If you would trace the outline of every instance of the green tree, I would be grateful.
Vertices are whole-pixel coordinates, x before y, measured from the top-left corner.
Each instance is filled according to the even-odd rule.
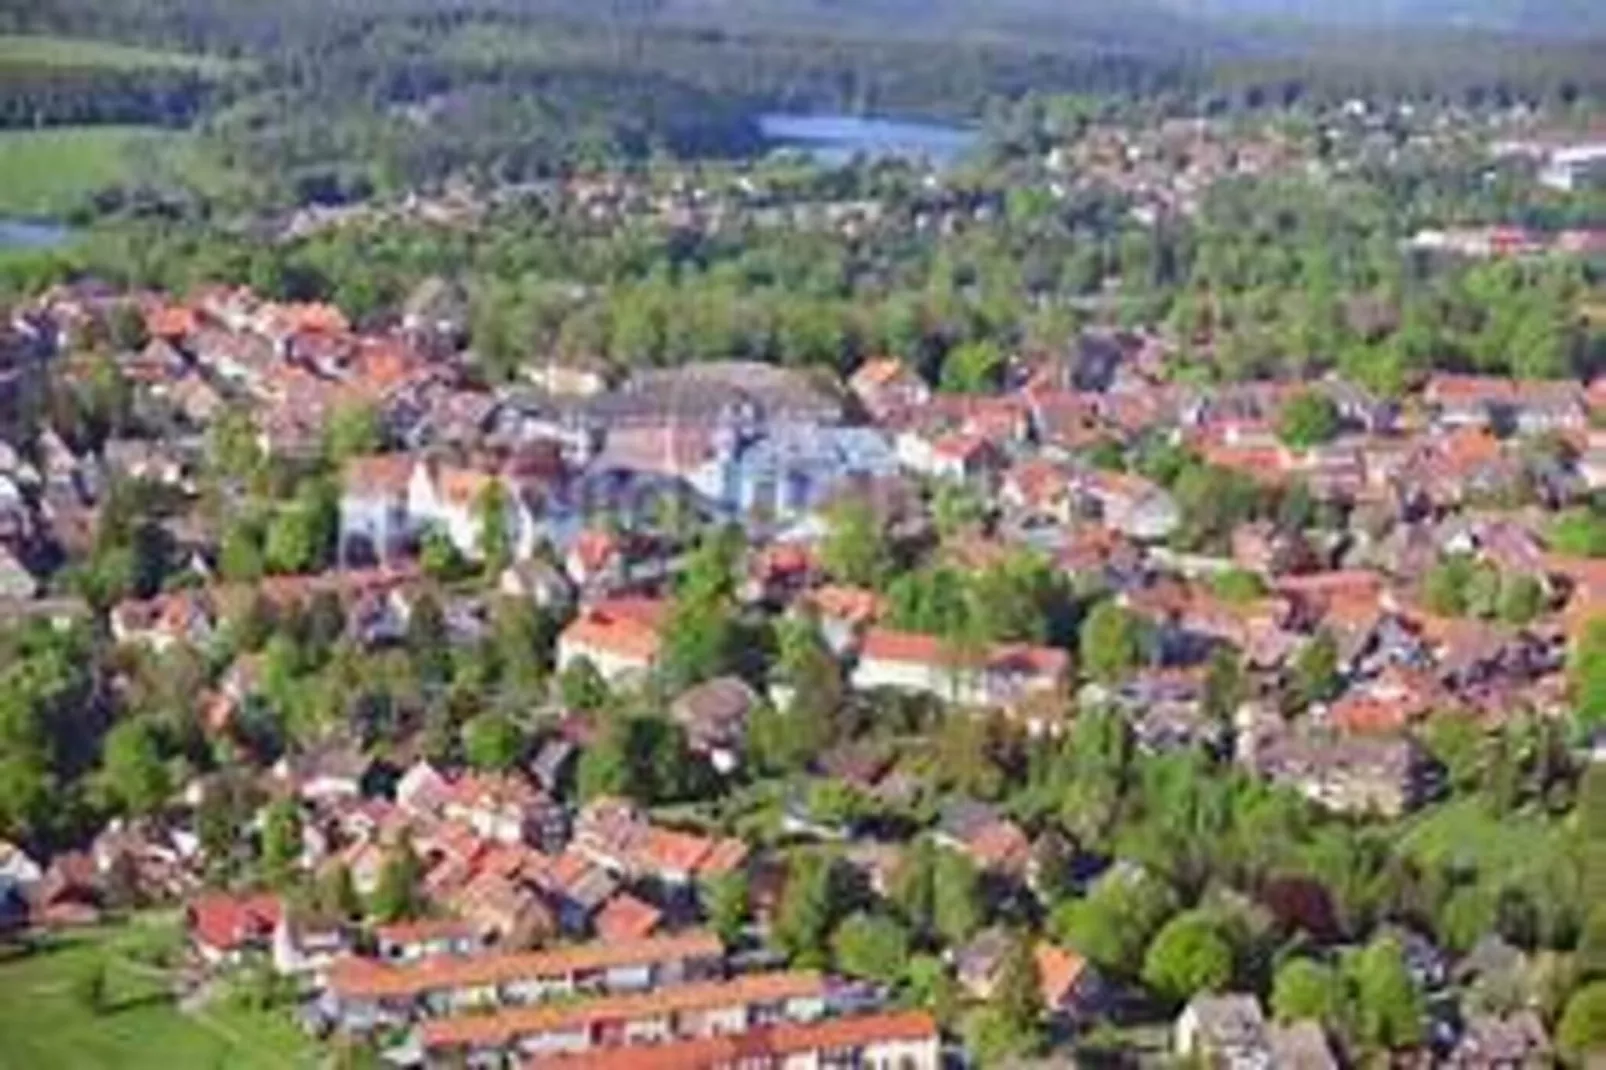
[[[1592,1057],[1606,1051],[1606,982],[1596,982],[1578,989],[1568,1001],[1557,1028],[1557,1043],[1560,1051],[1577,1065],[1585,1065]]]
[[[362,916],[362,905],[350,867],[342,862],[337,862],[324,873],[318,884],[316,901],[319,911],[328,915],[349,921],[356,921]]]
[[[775,941],[796,967],[823,969],[829,964],[828,939],[841,907],[834,861],[816,853],[797,857],[790,867],[772,933]]]
[[[338,464],[349,458],[377,451],[383,445],[383,433],[379,413],[373,405],[360,404],[339,406],[330,417],[325,429],[325,453],[332,462]]]
[[[1153,937],[1176,910],[1175,894],[1161,881],[1142,870],[1116,869],[1101,876],[1083,899],[1070,900],[1057,908],[1050,922],[1055,934],[1102,969],[1116,976],[1137,977],[1142,969],[1145,951]]]
[[[993,1001],[1011,1029],[1024,1038],[1026,1051],[1035,1050],[1038,1034],[1045,1008],[1042,993],[1042,977],[1030,942],[1025,935],[1017,933],[1011,939],[1007,950],[1000,964],[998,978],[993,995]]]
[[[467,566],[462,555],[446,533],[439,530],[429,530],[424,536],[419,551],[419,564],[425,575],[439,582],[449,582],[464,575]]]
[[[295,876],[302,854],[302,823],[299,808],[292,799],[283,799],[270,804],[264,814],[262,838],[262,868],[270,885],[280,888],[286,888]]]
[[[909,935],[900,923],[888,916],[861,911],[847,917],[838,927],[832,939],[837,967],[848,975],[891,986],[902,978],[908,966]]]
[[[932,924],[937,932],[949,946],[963,943],[979,930],[984,920],[984,913],[979,874],[967,857],[950,851],[939,851],[936,855],[932,876]]]
[[[942,365],[940,386],[943,391],[951,393],[990,393],[1000,385],[1005,362],[1003,354],[994,343],[986,341],[975,341],[958,344],[948,351]]]
[[[609,688],[589,658],[580,657],[571,661],[562,671],[559,678],[559,692],[564,705],[570,709],[591,712],[601,709],[609,700]]]
[[[1338,665],[1338,650],[1336,641],[1329,631],[1322,630],[1303,645],[1295,658],[1293,678],[1294,700],[1302,708],[1336,698],[1341,686]]]
[[[1315,1020],[1330,1028],[1336,1027],[1342,1018],[1347,1001],[1347,993],[1343,977],[1337,970],[1308,958],[1293,958],[1280,965],[1274,976],[1270,1004],[1273,1014],[1278,1021],[1285,1024],[1305,1020]]]
[[[1094,607],[1083,624],[1080,635],[1080,652],[1082,668],[1091,679],[1104,683],[1120,682],[1142,663],[1144,642],[1139,622],[1131,613],[1114,602],[1106,600]]]
[[[1512,625],[1525,625],[1536,619],[1545,610],[1545,598],[1543,588],[1538,579],[1532,576],[1519,574],[1502,577],[1496,613],[1501,620]]]
[[[523,735],[518,726],[505,714],[498,711],[486,711],[465,722],[462,731],[463,753],[470,765],[479,770],[505,772],[512,769],[520,759],[524,748]]]
[[[1229,647],[1219,646],[1210,654],[1202,702],[1205,714],[1217,723],[1225,724],[1230,722],[1244,696],[1244,684],[1243,673],[1237,653]]]
[[[379,922],[389,923],[421,917],[426,907],[422,886],[423,868],[410,840],[404,837],[385,857],[372,898],[371,912]]]
[[[1233,947],[1223,935],[1216,920],[1202,911],[1195,910],[1178,915],[1161,928],[1148,948],[1142,970],[1142,978],[1147,985],[1169,1001],[1180,1003],[1201,992],[1221,991],[1232,980],[1234,968]]]
[[[1279,417],[1278,426],[1279,437],[1288,445],[1297,449],[1306,449],[1329,442],[1337,436],[1341,426],[1340,415],[1334,401],[1322,394],[1306,391],[1293,396],[1284,407]]]
[[[483,561],[487,575],[496,576],[511,562],[513,556],[512,535],[510,528],[510,504],[506,488],[499,479],[487,480],[474,502],[475,518],[478,535],[478,551]]]
[[[874,588],[880,586],[892,569],[892,554],[883,531],[869,503],[853,500],[838,506],[829,517],[829,529],[820,549],[821,560],[827,570],[841,582]]]
[[[100,786],[111,804],[132,814],[153,814],[168,802],[173,790],[172,776],[163,755],[160,732],[152,722],[141,718],[130,718],[120,722],[107,733],[103,744]]]
[[[219,552],[219,569],[224,578],[232,582],[247,583],[258,581],[265,572],[262,526],[254,517],[241,516],[231,522],[224,534]]]
[[[1424,1008],[1422,998],[1409,972],[1401,946],[1392,938],[1386,936],[1375,940],[1352,957],[1347,970],[1354,988],[1359,1034],[1364,1041],[1378,1048],[1390,1050],[1417,1046],[1424,1037]]]
[[[1606,616],[1599,616],[1590,620],[1575,638],[1569,652],[1568,671],[1574,705],[1574,720],[1579,729],[1588,732],[1606,726]]]
[[[738,869],[715,877],[706,884],[703,896],[710,928],[716,933],[727,946],[734,946],[739,942],[751,917],[750,883],[746,874]]]

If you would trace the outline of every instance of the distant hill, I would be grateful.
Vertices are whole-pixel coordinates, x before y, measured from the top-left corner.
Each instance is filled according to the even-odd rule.
[[[1564,39],[1582,34],[1606,34],[1606,4],[1598,0],[1337,0],[1158,0],[1174,14],[1195,19],[1275,21],[1358,28],[1398,25],[1414,28],[1452,28],[1490,30]]]

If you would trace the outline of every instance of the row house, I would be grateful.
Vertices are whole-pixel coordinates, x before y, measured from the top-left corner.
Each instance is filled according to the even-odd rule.
[[[429,1060],[463,1058],[475,1063],[513,1053],[529,1056],[572,1054],[739,1034],[784,1022],[801,1023],[822,1019],[827,1011],[827,981],[812,971],[753,975],[574,1002],[521,1008],[493,1014],[468,1015],[423,1023],[419,1031],[419,1042]]]
[[[492,775],[470,774],[462,777],[447,787],[440,811],[449,820],[462,822],[484,839],[504,844],[527,844],[544,851],[558,852],[567,840],[568,822],[564,808],[529,781],[515,775]]]
[[[782,1023],[737,1034],[622,1048],[581,1054],[538,1056],[524,1064],[524,1070],[728,1070],[737,1066],[749,1070],[837,1070],[842,1067],[891,1068],[898,1070],[938,1070],[942,1063],[941,1036],[935,1021],[924,1012],[899,1012],[832,1018],[806,1023]]]
[[[1584,388],[1576,382],[1528,380],[1514,380],[1502,377],[1440,374],[1432,376],[1423,389],[1422,400],[1434,410],[1438,423],[1445,426],[1513,430],[1526,434],[1561,431],[1580,431],[1589,428],[1590,411]]]
[[[690,932],[633,942],[591,943],[539,951],[421,959],[393,964],[365,958],[347,958],[333,965],[323,997],[323,1011],[349,1029],[365,1029],[381,1023],[446,1016],[489,1007],[521,1006],[582,995],[621,994],[671,987],[717,977],[723,973],[724,948],[718,937],[706,932]]]
[[[1409,738],[1352,735],[1329,738],[1306,738],[1285,734],[1262,738],[1250,732],[1242,739],[1240,758],[1261,777],[1291,787],[1317,804],[1335,813],[1399,817],[1423,803],[1434,793],[1437,779],[1434,765],[1418,743]]]
[[[1013,709],[1034,699],[1062,696],[1069,682],[1070,658],[1063,650],[1023,644],[1004,644],[973,652],[957,649],[936,636],[877,628],[865,634],[851,682],[858,691],[885,688],[923,694],[969,706]]]

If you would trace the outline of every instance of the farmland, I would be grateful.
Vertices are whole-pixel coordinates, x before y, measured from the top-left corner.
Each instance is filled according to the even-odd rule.
[[[28,35],[0,35],[0,67],[19,66],[94,68],[125,71],[156,69],[189,69],[212,75],[223,74],[233,64],[220,58],[181,52],[151,49],[84,38]]]

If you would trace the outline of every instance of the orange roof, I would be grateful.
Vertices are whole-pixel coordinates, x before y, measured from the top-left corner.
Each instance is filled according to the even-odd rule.
[[[1412,704],[1404,699],[1389,700],[1373,696],[1352,695],[1346,697],[1330,709],[1329,716],[1333,724],[1343,732],[1357,734],[1387,734],[1402,731],[1410,721],[1413,711]]]
[[[620,548],[620,540],[610,532],[599,530],[586,530],[577,537],[570,552],[587,572],[596,572],[602,569]]]
[[[856,625],[869,623],[879,618],[884,611],[884,601],[880,595],[870,590],[840,585],[827,585],[814,590],[807,596],[807,600],[823,617],[841,619]]]
[[[866,634],[861,651],[861,659],[941,666],[953,663],[957,654],[948,643],[938,636],[875,627]],[[1023,671],[1046,675],[1056,675],[1069,669],[1069,655],[1058,649],[1022,644],[997,645],[986,653],[987,668],[1002,671]]]
[[[400,922],[377,926],[374,933],[378,940],[389,943],[410,944],[440,940],[474,938],[474,928],[467,923],[454,919],[426,919],[424,920]]]
[[[1063,1003],[1082,977],[1087,967],[1087,962],[1081,955],[1045,942],[1039,942],[1033,952],[1039,971],[1041,992],[1045,1003],[1052,1007]]]
[[[408,454],[378,454],[351,458],[347,461],[344,472],[344,484],[348,489],[360,491],[379,491],[397,495],[405,494],[415,465],[415,459]]]
[[[585,609],[563,632],[562,640],[565,644],[648,662],[657,657],[662,641],[660,627],[667,613],[667,605],[663,601],[644,599],[616,599],[598,603]]]
[[[476,504],[487,487],[496,480],[494,475],[472,469],[444,468],[439,472],[436,480],[439,494],[442,499],[458,508],[471,508]]]
[[[869,359],[851,376],[852,386],[857,390],[885,387],[903,375],[907,369],[902,360],[891,357]]]
[[[754,1065],[769,1065],[790,1055],[803,1055],[817,1051],[841,1051],[878,1043],[936,1041],[940,1038],[935,1021],[923,1012],[909,1011],[838,1018],[803,1024],[788,1023],[731,1035],[626,1047],[607,1051],[578,1054],[537,1056],[524,1064],[524,1070],[693,1070],[705,1070]]]
[[[161,305],[147,312],[144,320],[148,334],[154,337],[171,340],[183,338],[195,332],[199,326],[198,318],[194,310],[182,305]]]
[[[662,913],[651,905],[627,893],[621,893],[608,901],[594,918],[593,924],[599,938],[606,941],[639,940],[650,936],[662,922]]]
[[[823,976],[814,972],[790,972],[742,976],[732,980],[672,986],[660,990],[609,996],[576,1003],[528,1006],[488,1015],[473,1015],[425,1022],[419,1031],[424,1049],[466,1047],[502,1047],[528,1035],[587,1027],[602,1022],[623,1022],[733,1006],[823,996],[827,988]]]
[[[435,958],[400,966],[389,966],[366,959],[348,958],[334,964],[329,973],[329,989],[344,998],[377,998],[412,997],[428,991],[502,983],[529,978],[549,977],[626,966],[722,956],[723,943],[712,933],[695,931],[631,942],[590,943],[538,952],[487,955],[468,958]]]

